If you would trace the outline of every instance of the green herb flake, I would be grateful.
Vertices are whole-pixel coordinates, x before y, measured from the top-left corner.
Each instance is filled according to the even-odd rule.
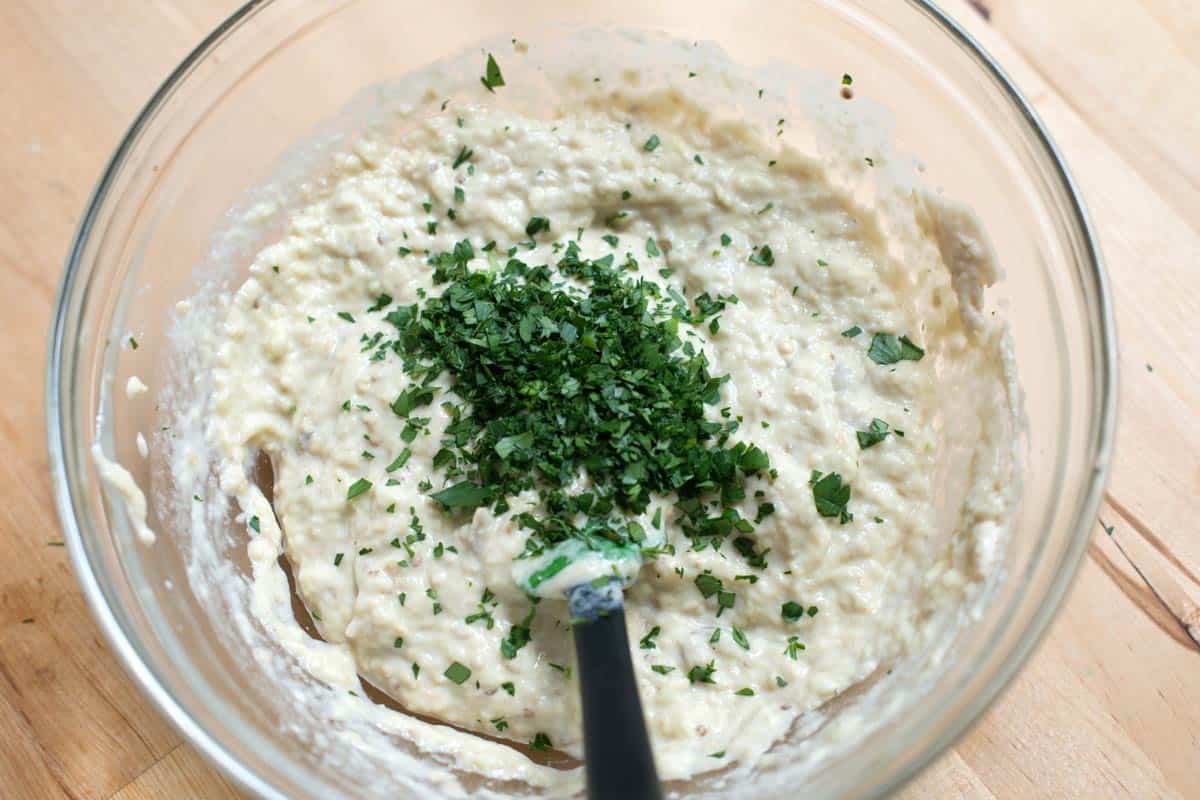
[[[432,499],[440,503],[447,509],[458,508],[475,508],[487,504],[492,495],[491,491],[488,487],[476,485],[467,479],[431,495]]]
[[[258,516],[252,516],[249,520],[249,527],[257,533],[260,532],[260,521]]]
[[[753,251],[748,260],[754,264],[766,267],[774,266],[775,261],[773,253],[769,245],[765,244]]]
[[[847,508],[851,495],[851,487],[843,482],[840,474],[833,472],[823,475],[818,471],[814,471],[810,480],[816,509],[821,516],[839,518],[842,525],[852,520],[853,516]]]
[[[355,318],[348,312],[344,311],[340,311],[336,313],[338,317],[348,322],[353,323],[355,322]]]
[[[723,247],[728,247],[732,243],[732,239],[727,233],[722,233],[720,237],[720,242]]]
[[[660,140],[657,134],[653,134],[648,139],[643,146],[643,149],[648,152],[652,152],[660,146]]]
[[[548,751],[552,746],[551,740],[549,738],[545,733],[538,732],[529,744],[530,749],[537,751]]]
[[[652,665],[651,669],[656,673],[664,676],[674,671],[676,667],[664,665]]]
[[[385,470],[388,474],[394,472],[402,468],[407,462],[411,456],[411,451],[409,448],[405,447],[395,459],[385,467]]]
[[[903,360],[920,361],[926,352],[916,345],[906,336],[898,337],[892,334],[884,333],[876,333],[873,337],[868,352],[869,358],[876,363],[882,365],[888,365],[895,364]]]
[[[352,500],[370,490],[373,486],[372,482],[364,478],[358,478],[348,489],[346,497],[347,501]]]
[[[799,641],[798,636],[788,636],[787,645],[784,652],[792,661],[798,660],[798,652],[806,649],[804,644]]]
[[[503,682],[500,687],[507,693],[511,696],[515,696],[515,687],[514,683],[509,681],[510,682]]]
[[[733,693],[738,696],[742,696],[747,697],[755,696],[755,690],[749,687],[745,687]]]
[[[856,437],[861,449],[867,449],[880,443],[886,439],[890,432],[888,423],[875,417],[870,423],[867,430],[863,431],[856,431]]]
[[[793,601],[788,601],[782,604],[781,610],[782,618],[788,622],[795,622],[803,618],[805,611],[803,606]]]
[[[735,643],[744,650],[749,650],[750,647],[748,639],[743,631],[735,625],[731,630],[732,637]]]
[[[656,640],[661,632],[660,626],[656,625],[640,640],[640,649],[647,650],[657,649]]]
[[[714,684],[715,662],[710,660],[707,665],[699,666],[693,666],[687,674],[688,679],[691,684],[701,683]]]
[[[470,678],[472,673],[470,669],[459,662],[455,661],[443,672],[444,676],[455,684],[460,685]]]
[[[339,566],[342,562],[345,554],[340,552],[335,554],[333,561],[335,567]]]
[[[485,73],[480,79],[482,84],[489,92],[494,93],[495,88],[502,87],[506,85],[500,69],[492,54],[489,52],[487,58],[485,69]]]
[[[840,335],[847,338],[852,338],[856,337],[862,333],[862,328],[857,325],[855,325],[843,331],[842,331]]]

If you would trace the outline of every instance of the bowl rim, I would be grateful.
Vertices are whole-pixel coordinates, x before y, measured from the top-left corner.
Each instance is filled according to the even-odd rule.
[[[45,399],[49,468],[56,509],[74,572],[93,615],[114,654],[141,691],[173,726],[235,785],[259,798],[287,800],[277,787],[237,758],[184,708],[154,674],[131,643],[113,609],[109,607],[84,547],[66,467],[61,377],[69,301],[82,274],[83,253],[99,211],[131,151],[153,119],[187,77],[233,31],[277,0],[249,0],[214,28],[166,77],[135,117],[105,167],[88,200],[67,254],[49,330]],[[1088,449],[1093,455],[1091,475],[1061,567],[1046,593],[1045,600],[1031,616],[1023,634],[996,669],[995,674],[943,729],[906,760],[887,785],[876,787],[873,797],[892,791],[914,777],[967,731],[1009,684],[1044,637],[1081,565],[1111,466],[1118,396],[1116,332],[1108,277],[1095,232],[1076,183],[1060,151],[1027,99],[995,59],[958,23],[930,0],[903,0],[949,34],[1001,88],[1045,153],[1065,194],[1072,222],[1082,236],[1083,254],[1097,290],[1094,311],[1100,324],[1095,377],[1099,404]]]

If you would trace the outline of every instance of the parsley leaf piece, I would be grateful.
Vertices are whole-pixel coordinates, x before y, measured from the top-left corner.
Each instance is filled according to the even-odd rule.
[[[757,265],[768,267],[773,266],[775,262],[772,250],[769,245],[765,244],[753,251],[748,260]]]
[[[710,660],[707,665],[701,666],[697,665],[692,667],[687,674],[688,679],[691,684],[700,683],[714,684],[715,662]]]
[[[348,489],[346,497],[347,501],[352,500],[370,490],[373,486],[372,482],[364,478],[358,478]]]
[[[848,511],[847,506],[851,496],[851,487],[843,482],[840,474],[833,472],[823,475],[818,471],[814,471],[810,482],[816,508],[820,515],[826,517],[835,517],[840,519],[841,524],[845,524],[853,519],[853,515]]]
[[[750,650],[750,647],[748,639],[743,631],[735,625],[736,626],[732,626],[732,638],[737,645],[746,650]]]
[[[475,508],[488,503],[492,496],[492,492],[489,487],[476,485],[469,480],[465,480],[429,496],[447,508]]]
[[[861,449],[867,449],[885,440],[891,431],[890,431],[888,423],[875,417],[870,423],[867,431],[856,431],[856,436]]]
[[[804,615],[805,611],[803,606],[793,601],[788,601],[782,604],[781,611],[782,618],[788,622],[795,622],[801,619]]]
[[[897,337],[893,334],[883,333],[876,333],[873,337],[868,352],[869,358],[876,363],[882,365],[891,365],[903,360],[920,361],[926,352],[916,345],[906,336]]]
[[[485,75],[481,77],[481,83],[489,92],[494,93],[494,89],[498,87],[502,87],[506,85],[500,69],[492,54],[489,51],[485,68]]]
[[[842,331],[840,335],[847,338],[854,338],[862,333],[862,328],[857,325],[855,325],[843,331]]]
[[[643,149],[648,152],[653,152],[660,144],[660,140],[657,134],[652,134],[644,144]]]
[[[640,640],[640,649],[649,650],[656,649],[657,646],[656,641],[661,632],[660,626],[656,625]]]
[[[384,470],[388,473],[393,472],[403,467],[411,456],[411,451],[409,448],[405,447],[401,452]]]
[[[443,672],[444,676],[455,684],[460,685],[470,678],[472,673],[470,669],[459,662],[455,661]]]

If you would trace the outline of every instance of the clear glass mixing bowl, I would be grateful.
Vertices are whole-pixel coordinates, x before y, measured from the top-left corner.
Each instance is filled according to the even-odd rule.
[[[893,137],[899,150],[922,155],[928,182],[971,204],[993,241],[1006,277],[987,298],[1010,321],[1028,425],[1024,449],[1024,490],[1005,561],[1007,576],[977,623],[957,636],[952,658],[934,685],[840,755],[790,784],[787,765],[763,779],[756,796],[844,797],[882,795],[928,763],[975,719],[1019,668],[1058,607],[1084,552],[1108,465],[1115,409],[1115,343],[1106,283],[1093,235],[1062,160],[1028,105],[998,68],[961,29],[932,6],[917,0],[717,4],[685,0],[492,3],[487,0],[445,0],[434,5],[393,0],[281,0],[250,3],[219,28],[172,74],[135,121],[96,188],[70,254],[51,333],[47,385],[49,447],[59,513],[80,583],[110,643],[139,685],[188,738],[235,782],[261,798],[317,798],[367,793],[360,776],[331,771],[300,742],[279,732],[288,707],[269,694],[269,677],[230,642],[190,589],[183,558],[167,533],[155,548],[135,546],[123,506],[107,497],[88,449],[95,440],[146,486],[156,480],[133,446],[133,432],[152,424],[148,405],[107,390],[137,373],[153,385],[165,378],[164,347],[155,345],[175,302],[189,295],[225,212],[299,140],[312,136],[362,91],[487,38],[541,35],[560,25],[659,29],[688,40],[715,41],[739,64],[783,63],[835,76],[852,66],[856,86],[895,109]],[[144,341],[138,350],[126,346],[131,331]],[[413,796],[396,789],[381,796]]]

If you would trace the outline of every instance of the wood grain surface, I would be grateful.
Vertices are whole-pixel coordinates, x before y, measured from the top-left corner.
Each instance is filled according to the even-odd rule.
[[[947,0],[943,4],[993,54],[1030,98],[1068,159],[1092,213],[1110,270],[1120,334],[1121,421],[1110,487],[1079,579],[1045,641],[1011,687],[974,728],[900,794],[905,798],[1200,798],[1200,369],[1200,5],[1189,0]],[[64,254],[88,194],[121,134],[162,77],[237,4],[229,0],[0,0],[0,366],[5,391],[0,410],[0,796],[17,800],[52,798],[139,800],[235,799],[239,795],[198,756],[140,695],[109,652],[78,591],[59,537],[48,477],[42,391],[46,331]]]

